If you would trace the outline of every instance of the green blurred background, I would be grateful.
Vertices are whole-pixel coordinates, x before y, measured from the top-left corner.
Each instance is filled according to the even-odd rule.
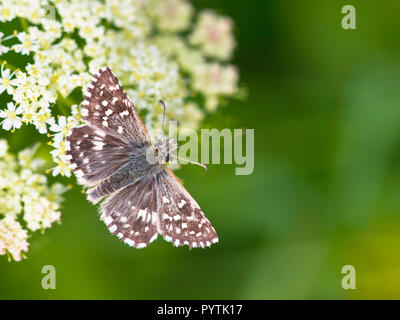
[[[187,166],[177,172],[187,188],[200,204],[220,236],[220,243],[205,250],[191,250],[174,247],[160,238],[144,250],[136,250],[122,244],[116,237],[112,237],[98,217],[96,209],[88,203],[78,186],[68,193],[64,205],[61,225],[54,226],[43,235],[38,232],[33,235],[27,260],[17,263],[0,258],[0,298],[23,299],[321,299],[400,298],[400,87],[400,33],[399,16],[400,4],[397,0],[373,1],[264,0],[260,1],[201,0],[193,2],[198,9],[208,7],[235,19],[238,44],[234,62],[240,67],[242,83],[248,88],[248,98],[243,101],[234,101],[207,118],[204,127],[255,128],[255,170],[251,176],[235,176],[235,165],[212,165],[207,175],[199,167]],[[341,26],[341,8],[348,3],[357,9],[357,30],[343,30]],[[352,264],[357,270],[357,290],[341,289],[342,266]],[[41,268],[46,264],[55,265],[57,274],[57,290],[43,290]],[[31,144],[28,135],[19,130],[14,136],[1,134],[9,138],[15,151]]]

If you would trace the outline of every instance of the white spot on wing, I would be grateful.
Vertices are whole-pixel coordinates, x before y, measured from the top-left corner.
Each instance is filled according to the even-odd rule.
[[[169,199],[167,197],[163,196],[162,198],[163,202],[168,204],[169,203],[170,203]]]
[[[121,111],[119,115],[123,118],[124,116],[128,116],[129,114],[130,113],[126,110],[122,112]]]
[[[94,150],[102,150],[104,145],[104,143],[99,141],[94,141],[94,146],[95,144]]]
[[[107,136],[106,135],[106,133],[101,130],[96,130],[95,132],[98,136],[103,137]]]
[[[137,218],[138,219],[141,217],[143,221],[145,221],[146,215],[146,213],[147,209],[142,210],[141,208],[138,213]]]
[[[158,235],[157,231],[152,237],[149,242],[150,242],[154,241],[157,237]]]
[[[186,204],[186,201],[182,199],[180,203],[178,203],[178,207],[181,208]]]
[[[107,225],[109,225],[113,220],[111,216],[106,216],[104,219],[104,223]]]

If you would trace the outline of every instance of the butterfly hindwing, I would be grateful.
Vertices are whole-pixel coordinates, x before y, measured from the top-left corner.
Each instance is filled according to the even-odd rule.
[[[143,179],[139,179],[127,187],[114,194],[102,204],[102,219],[113,234],[129,245],[141,248],[146,246],[156,238],[159,232],[167,241],[172,242],[175,246],[204,247],[218,242],[218,237],[213,227],[196,202],[184,188],[171,171],[165,168],[156,175]]]
[[[159,206],[158,211],[160,215],[159,224],[159,232],[163,235],[164,239],[171,242],[176,246],[188,245],[190,248],[195,247],[202,247],[209,246],[214,243],[218,242],[218,237],[213,227],[202,211],[197,203],[193,198],[186,190],[171,170],[167,169],[161,177],[162,181],[158,186]]]
[[[105,223],[111,233],[119,237],[124,242],[131,246],[138,248],[146,247],[149,243],[155,240],[158,234],[158,214],[156,211],[156,193],[154,187],[155,185],[153,180],[149,179],[145,181],[138,179],[138,180],[108,198],[102,205],[102,214],[101,218]]]

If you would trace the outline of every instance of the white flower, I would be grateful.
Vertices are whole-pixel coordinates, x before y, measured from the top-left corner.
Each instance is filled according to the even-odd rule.
[[[64,137],[68,135],[69,129],[72,126],[68,123],[67,122],[67,118],[64,116],[60,116],[57,123],[53,120],[49,129],[51,131],[56,133],[54,136],[54,141],[58,143],[64,139]],[[71,122],[75,119],[72,117],[68,117],[68,121]]]
[[[160,30],[168,32],[176,32],[186,30],[189,26],[191,17],[193,13],[193,8],[190,3],[184,0],[149,0],[147,6],[149,15],[152,19],[155,24]]]
[[[237,69],[233,66],[229,65],[227,66],[223,66],[217,63],[213,63],[209,64],[205,64],[197,66],[193,87],[207,95],[231,95],[237,92],[237,88],[238,74]]]
[[[69,162],[66,157],[65,155],[58,155],[57,165],[52,171],[53,176],[60,174],[64,176],[70,177],[71,175],[71,170],[69,166]],[[61,153],[57,150],[53,150],[55,151],[59,153]]]
[[[7,105],[7,110],[1,110],[0,113],[0,118],[4,118],[6,119],[2,121],[2,128],[5,130],[9,130],[18,129],[22,126],[22,121],[20,117],[17,116],[23,113],[22,107],[18,107],[16,108],[13,102],[9,102]]]
[[[209,10],[205,10],[200,14],[194,31],[190,37],[190,42],[194,45],[199,45],[200,47],[207,56],[214,57],[223,60],[229,59],[235,46],[235,42],[232,33],[232,28],[233,24],[231,19],[227,17],[222,17]]]
[[[5,63],[4,61],[1,67],[0,84],[0,94],[4,92],[4,91],[8,91],[6,92],[11,95],[13,92],[15,86],[18,86],[19,80],[15,78],[13,80],[12,78],[14,75],[18,70],[16,70],[12,74],[8,68],[4,70],[4,67]]]
[[[19,261],[22,257],[21,253],[28,251],[28,230],[33,231],[48,228],[56,221],[60,221],[60,204],[63,200],[62,194],[69,189],[58,184],[49,185],[46,176],[37,172],[39,166],[43,165],[43,160],[34,156],[39,145],[23,150],[18,153],[18,157],[6,151],[8,147],[5,140],[0,140],[0,215],[3,219],[0,219],[0,255],[8,254],[10,258]],[[26,222],[27,229],[24,228],[16,221],[21,218]]]
[[[20,261],[22,258],[22,252],[27,252],[28,250],[29,243],[26,241],[28,237],[27,231],[23,229],[20,223],[16,221],[10,216],[6,216],[6,217],[0,220],[0,255],[4,255],[8,252],[15,261]]]
[[[49,110],[43,109],[42,109],[33,115],[32,120],[32,121],[39,133],[43,134],[47,133],[47,126],[51,117]]]
[[[2,2],[0,5],[0,22],[4,22],[13,20],[15,18],[17,10],[18,9],[14,4],[12,0],[2,0]]]
[[[60,220],[61,213],[58,210],[58,205],[52,203],[45,197],[33,197],[29,195],[23,196],[23,201],[25,210],[24,219],[27,223],[28,228],[33,231],[37,230],[51,227],[52,223]]]
[[[39,48],[39,40],[32,35],[34,34],[28,34],[24,32],[22,32],[17,35],[18,40],[22,43],[13,45],[12,47],[15,52],[20,53],[23,55],[27,55],[31,52],[33,51],[37,51]]]

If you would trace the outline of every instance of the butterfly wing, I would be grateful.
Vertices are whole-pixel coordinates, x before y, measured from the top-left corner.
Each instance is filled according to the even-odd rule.
[[[218,237],[213,227],[196,202],[169,169],[163,168],[159,173],[148,178],[140,179],[111,196],[102,205],[102,219],[112,233],[128,244],[137,248],[145,247],[156,238],[159,232],[167,241],[172,242],[175,246],[204,247],[218,242]]]
[[[66,152],[72,168],[78,178],[78,182],[85,185],[94,185],[113,173],[129,160],[129,146],[119,139],[100,130],[88,125],[84,125],[79,127],[73,128],[71,134],[67,137]]]
[[[155,176],[144,180],[140,178],[128,186],[120,190],[105,200],[101,205],[101,218],[105,223],[112,234],[117,236],[124,242],[131,246],[138,248],[146,247],[149,243],[156,239],[158,232],[158,222],[159,216],[157,212],[157,195],[155,187]]]
[[[189,193],[183,186],[173,172],[166,168],[159,186],[158,199],[159,206],[158,211],[160,215],[159,224],[159,233],[163,235],[164,239],[171,242],[176,246],[188,245],[190,248],[195,247],[202,247],[209,246],[214,243],[218,242],[218,237],[216,232],[210,222],[206,217],[197,203]]]
[[[93,80],[84,93],[84,100],[82,103],[82,117],[91,124],[90,125],[98,128],[107,133],[127,142],[134,142],[139,144],[150,143],[150,137],[132,102],[120,84],[119,81],[108,67],[100,68],[100,71],[93,76]]]
[[[93,186],[99,183],[104,179],[121,169],[132,157],[137,155],[137,149],[143,148],[150,143],[150,138],[142,122],[131,101],[120,85],[118,80],[113,74],[109,68],[102,68],[94,76],[84,95],[84,100],[82,104],[82,115],[87,124],[71,129],[71,134],[67,137],[66,152],[73,170],[77,176],[80,183],[89,186]]]
[[[155,173],[143,175],[129,172],[130,161],[134,162],[134,168],[148,165],[142,152],[150,143],[149,135],[132,103],[109,68],[102,68],[94,77],[84,95],[85,100],[82,104],[82,115],[87,123],[80,127],[74,128],[67,138],[66,152],[70,159],[71,165],[83,185],[94,186],[89,193],[89,199],[94,202],[105,196],[110,196],[101,204],[102,218],[110,231],[126,243],[137,248],[143,248],[155,239],[160,232],[167,241],[172,241],[175,246],[203,247],[219,241],[214,229],[198,205],[170,170],[162,167]]]

